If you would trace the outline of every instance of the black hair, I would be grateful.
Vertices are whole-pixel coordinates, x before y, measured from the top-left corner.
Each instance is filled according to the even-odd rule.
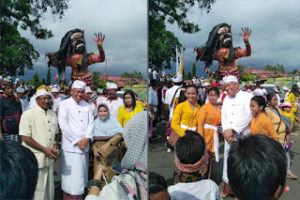
[[[271,200],[280,185],[284,188],[285,184],[287,168],[287,164],[285,152],[280,143],[279,143],[273,139],[261,134],[252,135],[232,144],[230,149],[227,163],[228,165],[228,173],[229,183],[231,188],[238,198],[238,199],[243,200],[257,199],[264,200]]]
[[[179,138],[175,146],[175,151],[180,163],[187,164],[193,164],[200,160],[204,154],[205,152],[205,142],[202,136],[198,133],[193,131],[187,130],[184,136]]]
[[[274,93],[270,93],[268,94],[267,95],[267,100],[269,103],[276,94]]]
[[[187,85],[185,86],[185,90],[186,92],[188,88],[195,88],[197,94],[198,94],[198,90],[196,86],[193,84],[189,84],[191,85]]]
[[[256,82],[256,87],[260,87],[261,85],[261,83],[260,82]]]
[[[99,104],[97,108],[98,113],[101,107],[105,107],[109,113],[108,105],[107,107],[107,105],[102,103],[103,104]]]
[[[132,100],[132,103],[133,111],[136,105],[136,100],[135,93],[131,90],[126,90],[123,95],[123,102],[126,108],[127,106],[125,103],[125,95],[129,94],[131,96]]]
[[[213,87],[209,88],[209,90],[207,92],[208,95],[211,91],[215,91],[217,93],[218,97],[220,93],[218,88],[216,87]]]
[[[168,187],[167,183],[164,178],[164,177],[159,174],[153,172],[149,172],[149,194],[152,195],[150,194],[155,194],[162,191],[167,191],[167,187]]]
[[[196,60],[200,59],[200,60],[205,62],[206,67],[208,67],[212,64],[213,60],[213,53],[217,51],[221,48],[222,48],[222,42],[218,40],[218,30],[222,27],[229,27],[231,26],[226,23],[222,23],[217,25],[210,31],[208,38],[205,45],[202,49],[203,49],[203,52],[201,56],[197,56]],[[233,47],[232,42],[229,48],[229,53],[228,60],[226,60],[224,61],[225,65],[226,65],[231,62],[234,58],[234,54],[235,50]]]
[[[251,98],[251,101],[255,101],[258,105],[259,106],[263,106],[262,112],[263,110],[264,112],[266,105],[266,99],[265,101],[264,97],[260,96],[255,96]]]
[[[71,37],[73,33],[79,32],[83,34],[84,34],[83,30],[79,29],[75,29],[68,31],[64,36],[61,41],[59,50],[55,53],[53,54],[56,60],[56,62],[55,63],[51,63],[51,61],[48,62],[48,67],[53,64],[54,66],[58,68],[58,71],[60,75],[63,72],[65,72],[66,64],[66,60],[72,56],[75,52],[75,46],[74,48],[71,41]],[[79,67],[79,71],[82,71],[84,67],[89,61],[89,55],[86,50],[86,48],[84,48],[84,50],[82,54],[82,62]]]
[[[295,84],[293,84],[291,88],[291,89],[290,93],[294,93],[295,96],[298,96],[299,94],[299,89],[297,85]]]
[[[27,148],[15,142],[5,141],[0,141],[0,199],[31,199],[33,198],[38,176],[38,164],[36,158],[32,152]]]

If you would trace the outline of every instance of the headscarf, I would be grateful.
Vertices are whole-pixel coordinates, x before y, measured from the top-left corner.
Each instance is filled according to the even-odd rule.
[[[117,133],[122,133],[123,131],[123,130],[120,124],[114,117],[109,114],[109,110],[107,105],[105,104],[101,104],[97,107],[103,106],[107,109],[108,113],[108,114],[107,118],[103,120],[98,116],[96,120],[95,121],[93,135],[96,136],[112,136],[116,134]]]
[[[147,127],[147,113],[145,110],[134,115],[126,124],[124,128],[123,135],[123,137],[127,146],[127,150],[123,159],[122,160],[121,165],[122,167],[127,169],[131,169],[135,168],[140,170],[146,172],[148,168],[147,163],[148,142]]]

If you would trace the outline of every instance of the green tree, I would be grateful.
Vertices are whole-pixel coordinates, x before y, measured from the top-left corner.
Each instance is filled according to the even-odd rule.
[[[47,73],[46,84],[46,85],[50,85],[51,83],[51,71],[49,66]]]
[[[172,24],[176,23],[180,30],[186,33],[194,33],[200,31],[200,29],[198,25],[191,22],[187,19],[187,15],[190,8],[197,3],[200,9],[206,9],[208,13],[211,8],[211,4],[215,2],[215,0],[149,0],[149,65],[154,68],[158,70],[171,67],[171,61],[175,61],[176,57],[176,47],[181,50],[181,45],[177,37],[171,32],[166,29],[166,22]]]
[[[93,81],[94,89],[97,90],[99,88],[104,88],[106,86],[106,82],[105,81],[100,79],[101,73],[102,72],[94,72],[92,73]]]
[[[192,65],[192,77],[196,77],[196,64],[195,61]]]
[[[37,39],[47,39],[53,36],[52,32],[46,28],[42,27],[40,23],[40,20],[44,13],[50,10],[52,14],[56,15],[62,18],[64,14],[64,10],[68,8],[67,3],[69,0],[34,0],[29,1],[19,0],[2,0],[0,6],[0,55],[0,73],[7,73],[11,75],[24,75],[24,68],[33,69],[33,60],[38,60],[39,54],[34,48],[27,38],[22,37],[18,29],[27,30],[28,28]]]
[[[299,70],[295,69],[290,73],[293,74],[297,74],[299,72],[297,71]]]
[[[41,84],[40,80],[39,79],[39,73],[37,72],[35,72],[33,76],[32,84],[36,87],[40,86]]]

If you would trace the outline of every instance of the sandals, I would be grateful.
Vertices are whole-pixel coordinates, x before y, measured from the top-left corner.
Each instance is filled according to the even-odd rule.
[[[298,179],[299,178],[295,175],[291,173],[290,173],[286,175],[286,179],[287,178],[294,180]]]

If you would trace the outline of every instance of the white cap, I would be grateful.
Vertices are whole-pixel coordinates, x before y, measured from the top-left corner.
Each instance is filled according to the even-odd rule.
[[[85,92],[86,93],[92,93],[92,91],[90,87],[88,87],[90,86],[86,87]]]
[[[17,93],[25,93],[25,91],[23,87],[18,87],[16,90]]]
[[[112,82],[107,82],[106,85],[106,89],[118,89],[117,84]]]
[[[209,86],[211,85],[207,82],[204,82],[202,86],[204,87]]]
[[[285,86],[284,85],[283,90],[290,90]]]
[[[37,91],[35,97],[36,95],[36,98],[40,96],[48,95],[51,96],[51,93],[45,90],[45,89],[41,89]]]
[[[78,80],[75,80],[72,85],[72,89],[81,89],[85,90],[86,86],[86,83],[82,81]]]
[[[178,83],[182,82],[183,77],[182,74],[178,73],[172,78],[172,80],[174,83]]]
[[[225,76],[223,79],[223,80],[225,84],[231,82],[239,83],[237,77],[232,75],[227,75],[229,76]]]
[[[58,93],[59,91],[60,90],[56,87],[54,87],[51,89],[51,93],[52,92]]]

